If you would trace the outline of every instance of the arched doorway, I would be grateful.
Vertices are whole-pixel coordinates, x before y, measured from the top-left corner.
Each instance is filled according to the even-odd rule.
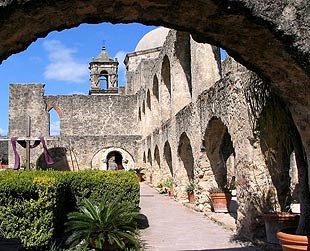
[[[117,151],[111,151],[107,156],[106,160],[107,166],[107,170],[122,170],[123,168],[123,157],[121,153]]]
[[[94,154],[91,161],[91,165],[92,169],[107,170],[111,170],[111,166],[115,166],[122,165],[124,168],[124,170],[127,170],[135,168],[135,161],[131,154],[127,151],[125,149],[113,147],[109,147],[111,148],[105,148],[100,150]],[[115,163],[115,165],[113,164],[111,163]]]

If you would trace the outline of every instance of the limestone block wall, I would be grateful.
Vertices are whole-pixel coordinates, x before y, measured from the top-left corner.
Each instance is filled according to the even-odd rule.
[[[60,121],[61,136],[85,135],[89,136],[116,135],[135,135],[139,134],[136,126],[138,119],[136,115],[137,113],[136,97],[132,95],[92,95],[88,96],[82,95],[73,95],[71,96],[49,96],[45,97],[47,105],[53,105],[61,110],[63,116]]]
[[[27,132],[28,116],[30,116],[30,120],[31,134],[32,137],[47,136],[49,132],[49,118],[48,114],[46,110],[46,105],[44,99],[44,85],[40,84],[10,84],[9,109],[9,133],[10,137],[14,137],[13,136],[21,138],[27,136]],[[14,162],[14,158],[12,150],[11,144],[9,144],[9,167],[13,168]],[[41,152],[41,149],[36,148],[31,151],[31,163],[35,163],[36,159],[35,156]],[[17,148],[20,154],[22,165],[25,161],[25,150],[19,144]]]
[[[143,159],[142,163],[147,169],[147,176],[152,176],[153,185],[157,185],[160,181],[169,177],[173,177],[175,182],[175,195],[177,199],[182,200],[186,199],[185,187],[192,178],[194,180],[196,201],[195,206],[199,211],[207,212],[211,210],[208,191],[211,187],[220,185],[231,181],[232,177],[236,177],[238,209],[237,225],[240,233],[250,238],[260,234],[259,230],[254,233],[253,229],[262,225],[257,221],[258,211],[249,207],[250,194],[246,189],[249,183],[255,190],[261,185],[265,185],[265,180],[270,177],[261,150],[254,137],[252,124],[253,120],[245,95],[247,86],[257,80],[257,76],[229,58],[223,65],[223,78],[199,95],[196,101],[191,102],[160,126],[151,133],[142,139]]]
[[[74,135],[72,136],[67,136],[59,138],[60,139],[49,143],[49,150],[55,163],[48,167],[63,170],[72,170],[74,171],[86,169],[96,169],[105,170],[105,160],[103,156],[106,150],[113,151],[115,150],[121,152],[124,158],[130,161],[123,165],[128,169],[135,167],[135,163],[142,160],[136,156],[139,156],[140,142],[141,137],[132,135],[133,136],[119,135],[115,136],[111,135],[97,136],[92,136]],[[41,156],[39,156],[39,165],[44,168],[47,167]]]
[[[8,163],[8,142],[6,141],[0,141],[0,156],[2,159],[2,163]],[[7,138],[5,137],[0,137],[0,139],[3,138]]]

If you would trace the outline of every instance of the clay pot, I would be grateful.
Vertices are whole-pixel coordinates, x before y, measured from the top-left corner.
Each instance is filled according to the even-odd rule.
[[[306,236],[298,235],[294,234],[296,229],[297,228],[287,228],[289,229],[284,229],[278,232],[277,235],[283,251],[309,251],[310,249],[310,236]]]
[[[137,178],[139,182],[142,182],[143,180],[143,175],[141,174],[137,174]]]
[[[214,212],[219,213],[227,213],[230,205],[231,197],[232,197],[231,194],[227,193],[212,193],[214,194],[210,194],[214,211]]]
[[[194,204],[195,200],[194,192],[187,192],[189,203]]]
[[[172,188],[168,188],[168,195],[169,197],[173,197],[174,195],[174,189]]]
[[[299,216],[298,214],[287,213],[283,212],[284,213],[276,213],[264,214],[263,219],[264,217],[266,234],[267,241],[268,243],[279,244],[277,237],[277,232],[281,229],[291,227],[296,227],[298,226]]]

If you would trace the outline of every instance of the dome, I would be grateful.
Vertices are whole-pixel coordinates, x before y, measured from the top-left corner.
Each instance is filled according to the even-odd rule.
[[[135,49],[135,51],[141,51],[155,48],[163,46],[164,43],[170,29],[164,27],[160,27],[151,31],[144,35],[137,45]]]

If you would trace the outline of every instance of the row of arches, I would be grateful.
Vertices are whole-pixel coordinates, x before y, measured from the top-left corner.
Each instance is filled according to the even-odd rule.
[[[178,187],[179,197],[181,198],[185,196],[184,191],[185,186],[190,182],[199,179],[201,174],[202,173],[196,169],[204,169],[204,174],[213,174],[210,180],[210,185],[216,185],[223,188],[227,183],[227,181],[232,179],[235,176],[234,171],[234,164],[235,152],[228,129],[220,119],[213,117],[210,122],[203,137],[201,154],[205,156],[201,157],[209,160],[203,164],[197,162],[197,154],[193,154],[198,150],[194,148],[194,144],[191,142],[196,139],[190,139],[188,132],[183,132],[178,139],[176,146],[171,147],[172,141],[166,140],[162,146],[156,144],[153,150],[149,147],[143,154],[143,161],[149,170],[149,179],[156,185],[162,180],[164,180],[170,177],[174,179]]]

